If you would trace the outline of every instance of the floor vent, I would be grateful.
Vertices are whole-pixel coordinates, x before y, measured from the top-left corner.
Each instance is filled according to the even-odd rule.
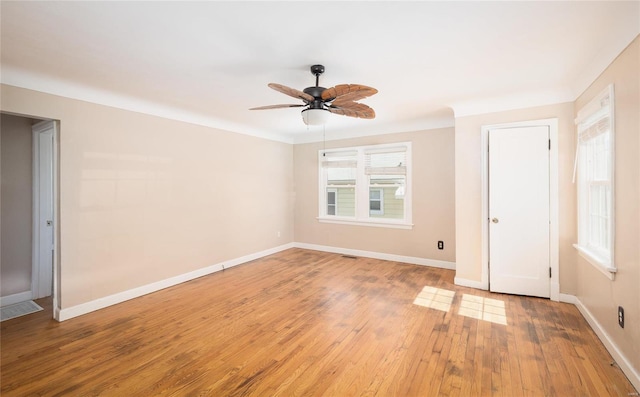
[[[4,321],[43,310],[44,309],[33,301],[30,300],[6,306],[0,308],[0,321]]]

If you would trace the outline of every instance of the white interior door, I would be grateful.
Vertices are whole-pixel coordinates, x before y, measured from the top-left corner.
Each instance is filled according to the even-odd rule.
[[[35,200],[34,211],[34,262],[32,274],[32,294],[34,299],[51,296],[53,287],[53,261],[54,245],[53,170],[54,130],[55,126],[53,121],[39,123],[33,126],[34,140],[37,140],[34,152],[35,160],[34,186],[35,190],[34,195]]]
[[[533,296],[550,297],[550,219],[549,126],[534,126],[527,127],[493,129],[489,131],[489,281],[491,291]]]

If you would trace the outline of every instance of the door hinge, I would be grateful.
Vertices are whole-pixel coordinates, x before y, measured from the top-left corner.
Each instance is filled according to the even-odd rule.
[[[548,148],[550,151],[551,147],[551,141],[549,138],[548,143]]]
[[[552,278],[552,269],[553,268],[549,267],[549,278]]]

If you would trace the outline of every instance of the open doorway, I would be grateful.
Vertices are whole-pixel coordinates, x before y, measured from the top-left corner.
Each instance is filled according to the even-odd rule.
[[[1,219],[0,223],[1,231],[0,294],[3,306],[25,301],[52,296],[55,318],[59,300],[57,289],[57,238],[59,229],[57,225],[57,156],[58,122],[25,116],[1,113],[0,170],[2,184],[0,192]]]

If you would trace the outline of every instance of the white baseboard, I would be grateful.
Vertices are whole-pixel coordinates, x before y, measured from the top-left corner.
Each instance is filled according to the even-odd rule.
[[[294,247],[350,255],[429,266],[454,270],[456,264],[451,262],[382,253],[300,243],[290,243],[256,253],[230,260],[156,282],[118,293],[68,308],[62,308],[53,315],[59,321],[63,321],[132,299],[197,278],[269,255]]]
[[[559,302],[566,303],[574,304],[575,305],[577,304],[577,300],[576,296],[573,295],[560,293],[559,296]]]
[[[460,286],[473,288],[483,290],[487,290],[487,289],[481,281],[471,280],[458,277],[454,277],[454,284]]]
[[[587,308],[582,303],[577,297],[574,297],[576,306],[604,345],[622,371],[637,390],[640,390],[640,373],[631,364],[624,354],[620,350],[605,330]]]
[[[6,306],[17,303],[27,301],[32,299],[32,292],[30,291],[25,291],[23,292],[14,294],[6,296],[0,297],[0,306]]]
[[[222,270],[266,256],[294,247],[294,243],[290,243],[234,259],[203,268],[156,282],[138,287],[130,290],[124,291],[75,306],[61,309],[57,315],[56,320],[63,321],[135,298],[154,292]]]
[[[343,248],[337,247],[327,246],[295,242],[294,247],[299,248],[333,253],[346,255],[357,256],[383,260],[393,261],[426,266],[455,270],[455,262],[444,261],[422,258],[392,254],[369,251]]]

